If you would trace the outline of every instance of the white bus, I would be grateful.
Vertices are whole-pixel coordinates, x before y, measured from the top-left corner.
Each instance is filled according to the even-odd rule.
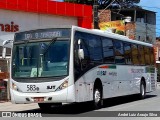
[[[147,93],[156,90],[156,73],[153,45],[151,44],[129,39],[127,37],[111,33],[104,32],[97,30],[91,30],[73,26],[70,28],[56,28],[42,29],[20,32],[15,34],[12,51],[10,83],[11,101],[14,103],[37,103],[41,109],[48,109],[54,106],[61,105],[64,103],[72,103],[89,101],[93,101],[95,107],[100,109],[103,99],[120,96],[134,94],[139,94],[143,99]]]

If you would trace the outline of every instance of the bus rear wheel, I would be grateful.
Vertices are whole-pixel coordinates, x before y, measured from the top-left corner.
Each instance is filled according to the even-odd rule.
[[[38,103],[38,107],[39,106],[41,110],[47,111],[53,108],[62,106],[62,103]]]

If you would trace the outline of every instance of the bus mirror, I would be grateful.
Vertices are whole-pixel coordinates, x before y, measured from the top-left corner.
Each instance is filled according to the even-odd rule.
[[[6,58],[6,49],[7,48],[3,47],[2,52],[2,58]]]
[[[81,39],[78,40],[78,45],[82,44],[81,43]]]
[[[84,59],[84,51],[85,50],[81,49],[81,39],[79,39],[78,42],[79,49],[78,50],[78,56],[80,60],[83,59]]]
[[[78,56],[80,60],[83,59],[84,59],[84,50],[83,49],[79,49],[78,52]]]
[[[81,39],[78,39],[78,48],[81,49]]]

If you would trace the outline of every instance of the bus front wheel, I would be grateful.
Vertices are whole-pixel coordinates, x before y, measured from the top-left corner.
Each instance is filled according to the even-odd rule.
[[[140,99],[144,99],[146,96],[146,86],[144,81],[141,81],[140,86]]]
[[[97,109],[101,108],[103,104],[102,95],[102,89],[98,88],[94,88],[93,95],[93,100],[94,108]]]

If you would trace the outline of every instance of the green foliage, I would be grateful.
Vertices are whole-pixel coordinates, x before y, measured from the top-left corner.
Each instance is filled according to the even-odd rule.
[[[119,30],[117,30],[116,33],[122,35],[124,35],[124,32]]]

